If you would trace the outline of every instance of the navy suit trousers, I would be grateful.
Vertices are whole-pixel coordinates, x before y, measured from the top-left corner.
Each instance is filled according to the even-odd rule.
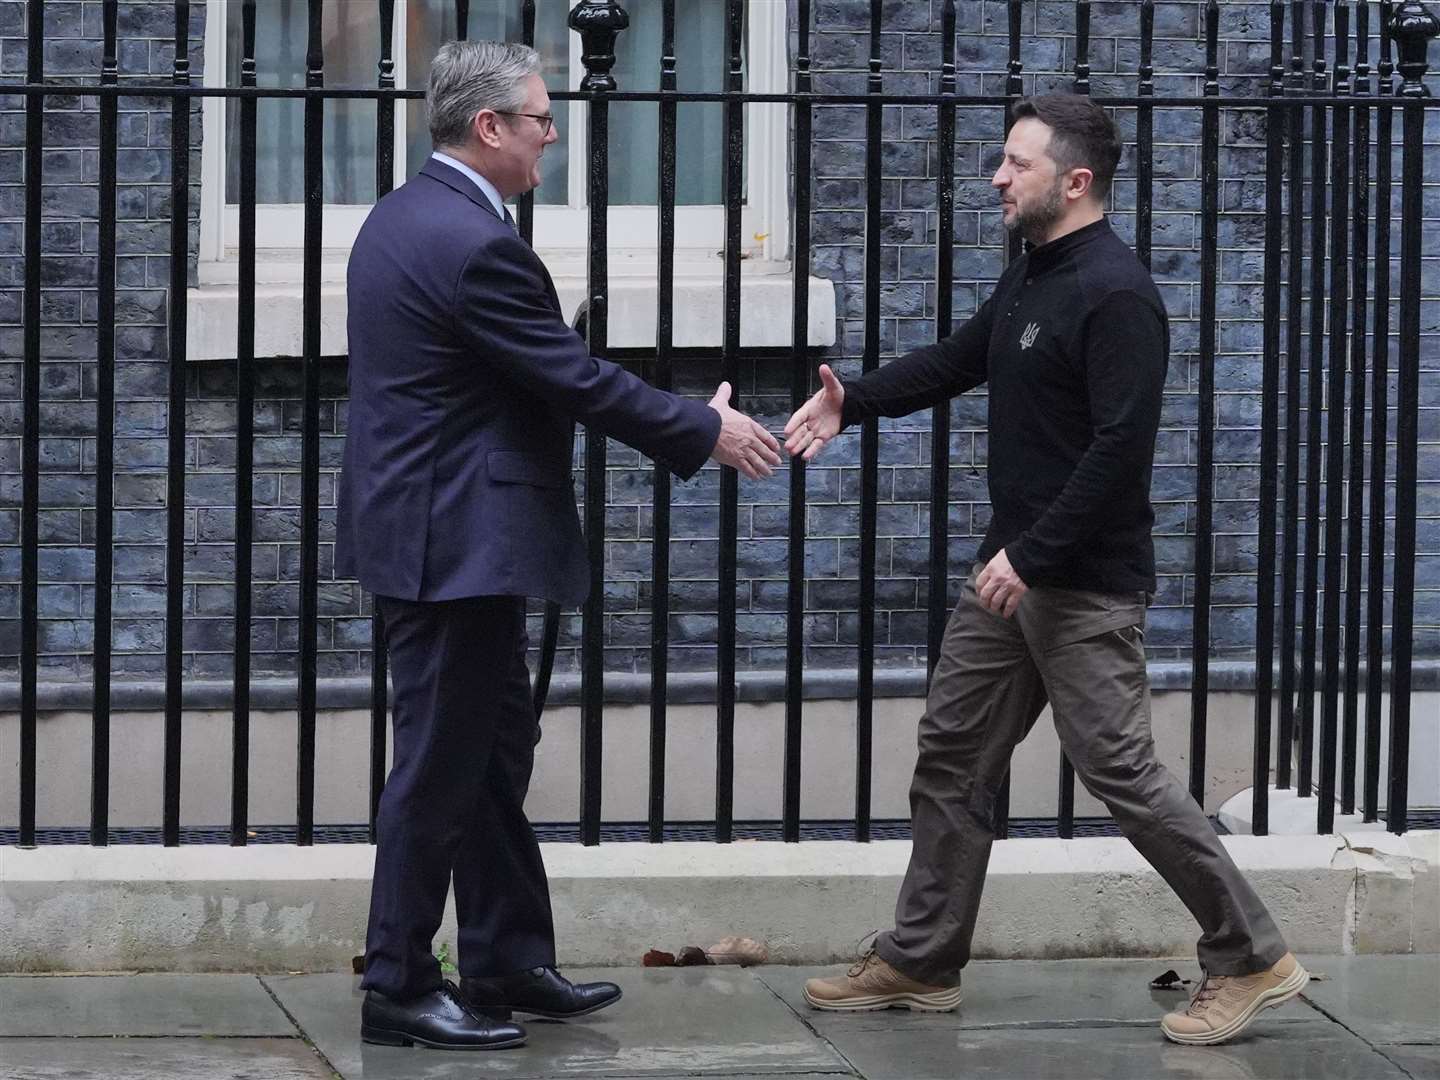
[[[492,976],[555,963],[553,928],[547,882],[536,837],[523,809],[539,735],[525,659],[525,603],[523,598],[499,596],[420,602],[378,596],[374,599],[383,622],[393,687],[393,761],[378,810],[376,858],[367,939],[364,987],[401,1000],[436,989],[443,979],[432,949],[453,875],[459,933],[457,962],[463,976]]]

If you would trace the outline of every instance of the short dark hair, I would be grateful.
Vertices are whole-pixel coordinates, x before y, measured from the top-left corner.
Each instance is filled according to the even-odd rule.
[[[1079,167],[1089,169],[1093,176],[1091,190],[1097,200],[1103,202],[1109,191],[1121,154],[1121,145],[1114,123],[1108,114],[1087,96],[1079,94],[1057,93],[1023,98],[1015,102],[1011,110],[1012,121],[1034,117],[1052,130],[1048,151],[1061,173]]]

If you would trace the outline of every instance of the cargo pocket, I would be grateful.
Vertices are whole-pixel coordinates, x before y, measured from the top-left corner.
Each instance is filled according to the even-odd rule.
[[[1153,751],[1150,728],[1143,625],[1134,621],[1105,629],[1047,650],[1040,661],[1062,742],[1071,759],[1082,772],[1111,768],[1138,769]]]
[[[1048,652],[1127,628],[1143,626],[1146,609],[1129,593],[1106,593],[1048,587],[1030,590],[1040,601],[1036,623],[1044,628],[1038,645],[1041,652]]]

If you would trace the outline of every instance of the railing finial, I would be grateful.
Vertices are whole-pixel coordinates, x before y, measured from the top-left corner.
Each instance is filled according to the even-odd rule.
[[[629,26],[629,16],[617,0],[580,0],[572,10],[568,19],[568,26],[581,35],[583,47],[582,60],[586,73],[579,87],[584,91],[615,91],[618,85],[610,72],[616,60],[614,50],[618,33]]]
[[[1391,22],[1392,35],[1396,43],[1399,56],[1398,67],[1403,80],[1398,94],[1403,97],[1424,97],[1430,94],[1423,81],[1428,71],[1428,47],[1430,39],[1440,34],[1440,20],[1418,0],[1405,0],[1396,6]]]

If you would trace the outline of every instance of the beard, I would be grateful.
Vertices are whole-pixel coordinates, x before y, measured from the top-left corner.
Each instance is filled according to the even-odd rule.
[[[1061,215],[1064,207],[1063,180],[1058,179],[1046,196],[1029,205],[1022,206],[1017,202],[1015,215],[1006,226],[1011,232],[1019,232],[1022,237],[1033,245],[1043,244]]]

